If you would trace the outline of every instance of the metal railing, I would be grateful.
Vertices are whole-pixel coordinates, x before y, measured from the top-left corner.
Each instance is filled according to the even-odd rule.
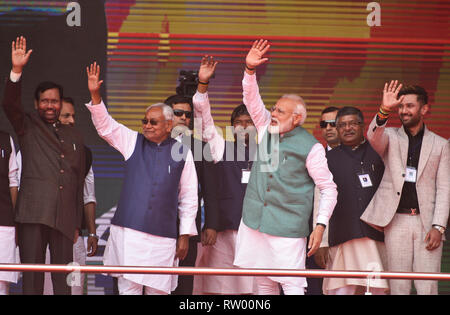
[[[450,273],[444,273],[407,272],[353,271],[337,271],[309,269],[305,270],[279,269],[229,268],[210,268],[188,267],[164,267],[124,266],[74,265],[26,264],[0,264],[0,271],[31,272],[47,272],[70,273],[76,272],[80,273],[109,274],[151,274],[206,275],[237,276],[265,276],[288,277],[329,278],[352,278],[383,279],[401,279],[450,281]]]

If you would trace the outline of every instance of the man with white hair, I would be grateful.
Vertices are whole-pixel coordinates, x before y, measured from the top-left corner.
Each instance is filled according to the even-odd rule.
[[[246,58],[246,66],[243,82],[243,100],[258,131],[258,151],[257,159],[253,164],[243,206],[243,215],[237,238],[235,265],[246,268],[291,269],[305,269],[306,250],[308,246],[308,256],[313,255],[321,243],[323,232],[336,205],[337,191],[328,167],[323,146],[308,132],[301,126],[306,118],[306,104],[300,96],[289,94],[282,96],[269,113],[260,97],[255,72],[256,67],[269,60],[263,57],[270,47],[266,41],[261,40],[254,43]],[[279,294],[279,283],[282,286],[284,293],[302,295],[307,284],[306,278],[292,277],[269,277],[256,277],[257,294]],[[307,238],[309,234],[309,220],[312,213],[314,189],[317,184],[321,194],[317,223],[307,245]]]
[[[114,217],[111,222],[110,234],[104,254],[104,265],[143,266],[159,266],[170,267],[176,265],[178,260],[186,257],[188,249],[189,237],[197,234],[195,220],[197,212],[197,190],[198,184],[192,152],[170,136],[173,123],[173,111],[168,105],[161,103],[155,104],[147,108],[143,122],[142,134],[132,130],[117,122],[109,115],[100,95],[100,87],[103,81],[99,81],[100,67],[94,63],[87,69],[89,89],[92,101],[87,106],[92,115],[93,122],[100,136],[123,155],[125,160],[125,172],[121,195]],[[176,288],[176,276],[164,275],[121,274],[113,276],[118,277],[119,294],[141,295],[145,286],[145,294],[168,294]]]

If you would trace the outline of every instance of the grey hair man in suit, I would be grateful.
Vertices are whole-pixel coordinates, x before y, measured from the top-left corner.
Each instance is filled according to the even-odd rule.
[[[447,140],[430,131],[423,122],[429,108],[427,91],[420,86],[404,86],[395,81],[385,84],[382,104],[378,113],[369,126],[367,137],[373,147],[383,159],[386,168],[383,178],[375,195],[361,218],[365,222],[384,229],[386,246],[388,257],[388,270],[400,272],[440,272],[444,233],[448,222],[450,199],[450,146]],[[414,284],[418,294],[438,294],[438,281],[414,280]],[[391,294],[409,294],[412,286],[411,280],[390,280]],[[402,125],[400,128],[385,128],[390,113],[397,108]]]

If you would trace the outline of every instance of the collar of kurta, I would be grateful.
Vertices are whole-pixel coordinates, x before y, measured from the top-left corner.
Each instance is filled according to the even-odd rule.
[[[363,149],[367,144],[368,143],[365,138],[364,138],[362,142],[360,144],[353,148],[353,147],[342,144],[340,145],[343,150],[345,150],[350,153],[358,151],[359,149]]]
[[[169,133],[169,136],[164,140],[160,143],[153,142],[144,137],[147,142],[152,146],[155,146],[156,147],[168,145],[171,141],[172,139]]]

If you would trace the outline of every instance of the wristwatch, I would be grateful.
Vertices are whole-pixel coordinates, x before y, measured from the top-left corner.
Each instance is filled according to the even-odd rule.
[[[432,227],[436,229],[442,234],[444,234],[446,229],[443,227],[439,225],[433,225]]]
[[[91,233],[87,235],[90,237],[93,237],[97,239],[98,241],[99,238],[100,237],[95,234]]]

